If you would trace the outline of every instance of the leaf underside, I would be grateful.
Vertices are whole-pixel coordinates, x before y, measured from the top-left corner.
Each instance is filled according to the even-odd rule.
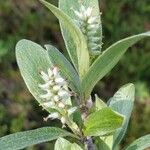
[[[43,99],[40,98],[40,95],[44,93],[43,92],[40,87],[39,89],[39,84],[43,84],[43,80],[40,75],[40,71],[42,71],[47,72],[48,68],[49,68],[53,65],[52,64],[49,58],[45,49],[39,45],[31,41],[27,40],[24,39],[19,41],[16,46],[16,56],[18,65],[22,76],[28,88],[31,93],[39,103],[41,103]],[[52,110],[46,110],[50,112]]]
[[[119,129],[113,134],[113,148],[114,150],[116,146],[119,145],[125,134],[128,126],[129,121],[132,111],[134,102],[135,88],[133,84],[129,83],[130,84],[127,84],[121,87],[114,95],[110,100],[109,107],[110,107],[115,111],[125,116],[125,119],[123,123],[123,126]]]
[[[143,150],[147,148],[150,148],[150,134],[146,135],[136,140],[132,143],[126,148],[123,150]]]

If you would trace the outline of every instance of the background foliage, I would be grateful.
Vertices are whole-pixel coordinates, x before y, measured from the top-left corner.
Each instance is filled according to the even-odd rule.
[[[27,90],[18,70],[15,58],[15,45],[17,41],[23,38],[29,39],[41,44],[52,43],[58,48],[63,51],[64,47],[63,41],[60,32],[57,19],[35,0],[25,0],[21,1],[17,0],[8,0],[6,1],[0,1],[0,137],[12,133],[23,130],[33,129],[38,127],[60,125],[58,121],[53,121],[43,122],[42,118],[46,116],[46,112],[43,112],[34,99]],[[123,145],[130,142],[139,137],[149,133],[150,119],[149,121],[150,111],[149,105],[150,103],[150,53],[148,40],[144,40],[129,50],[117,66],[96,86],[93,93],[97,93],[106,100],[113,95],[114,92],[122,85],[128,82],[133,82],[136,86],[136,102],[128,130],[128,132],[122,144]],[[147,0],[125,0],[121,1],[115,0],[100,0],[101,10],[103,14],[102,16],[103,28],[103,36],[104,48],[116,41],[127,36],[150,30],[150,24],[149,20],[150,6]],[[46,143],[33,147],[28,148],[28,150],[51,149],[53,144]],[[58,3],[54,0],[48,0],[56,4]]]

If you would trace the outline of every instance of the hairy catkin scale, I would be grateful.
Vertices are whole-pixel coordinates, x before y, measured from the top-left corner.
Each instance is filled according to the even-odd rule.
[[[68,120],[65,118],[67,118],[76,111],[76,107],[73,107],[70,101],[70,98],[71,94],[69,90],[68,89],[66,81],[62,78],[57,67],[53,67],[48,69],[47,73],[41,71],[41,76],[44,81],[44,83],[43,84],[39,84],[39,86],[44,92],[45,90],[45,94],[41,94],[40,97],[40,98],[44,100],[42,100],[40,105],[47,109],[51,108],[55,110],[56,111],[52,113],[46,118],[44,118],[45,121],[50,118],[53,119],[60,119],[63,125],[63,127]]]
[[[99,16],[93,16],[92,14],[93,8],[91,7],[85,8],[82,4],[81,7],[79,11],[74,10],[74,12],[77,18],[75,21],[78,26],[79,26],[82,32],[85,36],[87,41],[88,47],[89,52],[93,54],[99,54],[102,46],[101,40],[102,42],[102,37],[98,34],[97,33],[102,31],[100,31],[101,29],[101,25],[98,20],[99,18]]]

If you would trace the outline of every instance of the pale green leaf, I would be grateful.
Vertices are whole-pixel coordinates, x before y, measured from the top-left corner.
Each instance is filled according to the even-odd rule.
[[[51,63],[49,58],[45,49],[39,45],[31,41],[27,40],[22,40],[18,42],[16,46],[16,56],[18,65],[22,76],[28,88],[31,93],[36,99],[40,104],[42,100],[40,97],[40,95],[44,92],[37,86],[42,83],[43,83],[43,81],[40,75],[40,71],[48,72],[47,71],[47,69],[51,67],[52,63]],[[49,109],[48,111],[50,111]]]
[[[78,144],[74,143],[71,145],[71,150],[83,150]]]
[[[98,17],[97,21],[100,25],[101,23],[101,18],[100,13],[98,0],[84,0],[81,2],[78,0],[59,0],[59,8],[73,20],[73,21],[78,20],[78,19],[75,14],[73,10],[79,11],[79,10],[81,7],[81,5],[85,6],[85,8],[91,7],[93,8],[92,15],[93,16],[94,16]],[[75,45],[72,44],[72,39],[70,37],[68,32],[66,28],[61,25],[61,28],[63,36],[67,46],[68,46],[69,49],[75,49]],[[100,46],[102,42],[102,24],[99,28],[97,35],[99,37],[101,37],[99,42]],[[84,58],[86,59],[85,56]]]
[[[83,150],[80,146],[75,143],[71,143],[65,139],[63,138],[58,138],[55,144],[55,150]]]
[[[103,108],[107,107],[108,106],[104,103],[106,102],[103,102],[96,94],[95,107],[97,111]]]
[[[47,45],[45,46],[48,51],[48,55],[53,64],[57,66],[62,74],[66,79],[69,84],[69,87],[75,92],[79,94],[80,94],[80,81],[78,75],[76,71],[72,66],[70,62],[66,59],[62,53],[54,47],[50,45]]]
[[[146,33],[135,35],[124,39],[117,42],[104,51],[102,55],[100,55],[92,65],[89,70],[85,76],[82,81],[82,89],[84,93],[84,100],[87,100],[91,93],[91,92],[98,81],[104,77],[118,62],[126,51],[127,51],[127,49],[137,42],[145,37],[146,37],[150,36],[150,32],[146,32]]]
[[[129,100],[134,101],[135,97],[135,89],[134,84],[130,83],[129,83],[125,85],[120,88],[114,95],[111,99],[110,98],[109,104],[112,104],[118,101],[123,100],[127,100],[125,99]]]
[[[5,136],[1,138],[0,139],[0,150],[17,150],[25,148],[29,146],[37,144],[54,140],[60,137],[70,136],[74,136],[72,134],[66,131],[59,128],[51,127],[43,127],[45,128],[41,128],[33,130],[28,131],[20,132],[13,134]]]
[[[100,110],[89,115],[86,119],[84,123],[85,128],[84,133],[87,136],[101,136],[112,133],[113,132],[117,129],[121,127],[124,119],[124,117],[117,113],[111,110],[110,108],[106,107],[107,108],[100,109]]]
[[[115,111],[125,116],[125,119],[122,127],[115,132],[113,138],[113,148],[114,148],[120,143],[124,136],[126,132],[128,125],[129,120],[132,112],[134,100],[135,90],[135,88],[133,84],[127,84],[125,85],[117,91],[111,99],[110,102],[109,107],[110,107]]]
[[[150,148],[150,134],[149,134],[147,135],[146,135],[136,140],[132,143],[126,148],[124,149],[127,150],[143,150],[147,148]]]
[[[109,136],[97,137],[96,137],[95,141],[96,147],[97,149],[95,150],[112,150],[113,138],[113,136],[111,135],[107,135]]]
[[[71,150],[71,143],[65,139],[63,138],[58,138],[55,144],[55,148],[53,149],[58,150]]]
[[[80,30],[73,22],[71,18],[58,8],[53,5],[49,3],[44,0],[40,0],[47,8],[51,10],[51,11],[59,20],[63,25],[63,27],[65,27],[69,33],[70,34],[70,38],[72,39],[70,44],[74,44],[75,45],[75,49],[68,47],[68,45],[66,44],[68,52],[72,61],[72,62],[79,73],[79,76],[82,78],[89,68],[89,55],[87,47],[87,44],[84,36]]]
[[[111,150],[113,146],[113,135],[110,135],[102,137],[101,138],[106,144],[109,148]]]

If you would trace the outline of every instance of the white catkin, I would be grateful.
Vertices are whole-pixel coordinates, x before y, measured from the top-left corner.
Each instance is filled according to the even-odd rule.
[[[37,85],[43,90],[43,94],[39,95],[40,98],[44,100],[41,100],[40,105],[44,107],[46,109],[51,109],[51,108],[56,110],[57,111],[50,114],[49,114],[47,118],[44,118],[45,121],[50,118],[52,119],[56,119],[56,118],[60,119],[63,124],[65,124],[66,120],[62,113],[61,112],[63,111],[70,115],[75,112],[76,108],[71,105],[70,101],[70,97],[71,95],[69,90],[68,89],[67,83],[63,77],[62,78],[57,67],[52,67],[47,70],[47,73],[41,71],[41,77],[44,81],[44,83],[42,84]]]
[[[91,7],[86,8],[85,6],[81,5],[80,9],[78,10],[80,11],[74,10],[74,14],[76,15],[77,19],[75,21],[76,23],[80,28],[82,32],[85,36],[87,41],[88,47],[89,52],[93,53],[98,52],[100,52],[102,44],[101,41],[102,36],[101,38],[99,35],[96,34],[101,30],[101,23],[99,23],[98,19],[100,19],[99,17],[95,16],[93,16],[92,11],[93,13],[93,8]]]

